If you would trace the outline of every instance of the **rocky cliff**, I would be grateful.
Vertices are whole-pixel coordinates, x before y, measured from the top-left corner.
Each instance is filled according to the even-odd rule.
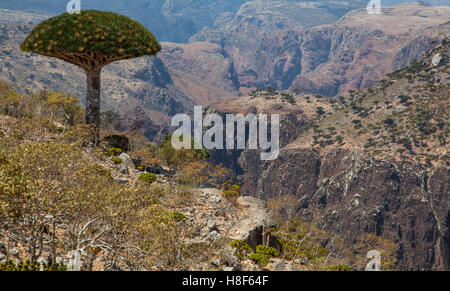
[[[254,113],[280,114],[281,125],[280,142],[283,147],[277,160],[261,162],[258,150],[247,150],[239,153],[237,159],[228,163],[245,182],[245,189],[249,195],[264,199],[293,194],[299,201],[298,214],[307,220],[318,214],[325,228],[342,235],[346,244],[351,247],[361,233],[372,233],[395,242],[397,246],[398,268],[402,270],[448,270],[450,266],[450,196],[448,144],[448,117],[450,69],[450,42],[444,39],[440,45],[426,54],[426,58],[392,74],[384,80],[362,91],[352,92],[350,96],[332,100],[312,95],[291,95],[285,92],[254,92],[253,95],[215,105],[208,110],[220,113],[248,113],[248,108],[253,108]],[[225,163],[233,157],[232,153],[218,152],[217,162]]]
[[[209,41],[221,45],[229,54],[233,60],[243,93],[248,93],[256,87],[263,88],[270,85],[280,89],[299,89],[305,93],[318,93],[328,96],[344,95],[350,89],[365,88],[382,78],[385,74],[403,67],[413,60],[421,57],[423,52],[433,47],[449,30],[447,22],[450,16],[450,8],[446,6],[433,7],[415,3],[407,3],[389,7],[383,7],[383,15],[369,15],[364,8],[350,12],[341,18],[331,14],[331,7],[322,7],[319,2],[313,5],[306,3],[275,4],[260,6],[253,2],[245,5],[233,16],[229,15],[217,22],[214,28],[205,28],[189,41]],[[300,21],[293,21],[288,11],[298,11]],[[274,12],[277,17],[270,15],[269,10]]]

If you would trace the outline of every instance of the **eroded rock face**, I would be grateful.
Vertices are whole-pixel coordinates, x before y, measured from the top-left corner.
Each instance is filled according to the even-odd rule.
[[[238,197],[237,205],[240,210],[240,219],[231,231],[230,234],[230,238],[235,239],[246,241],[255,251],[257,245],[266,244],[279,250],[280,246],[277,240],[268,235],[266,231],[272,227],[276,226],[267,209],[264,201],[250,196]]]
[[[384,75],[408,65],[412,60],[420,58],[424,52],[435,46],[449,28],[448,19],[450,15],[450,9],[446,6],[437,8],[423,6],[417,3],[407,3],[385,8],[382,15],[377,15],[376,20],[363,9],[351,11],[340,19],[330,14],[329,3],[325,5],[306,3],[273,3],[263,6],[259,0],[245,4],[233,17],[228,14],[219,20],[213,28],[206,28],[191,38],[190,42],[201,41],[213,42],[222,46],[232,59],[239,79],[241,92],[245,94],[255,87],[264,88],[270,85],[282,89],[299,89],[304,93],[319,93],[326,96],[335,96],[344,95],[350,90],[365,88],[382,79]],[[295,11],[300,8],[299,20],[286,11]],[[353,10],[359,6],[347,6]],[[314,17],[318,11],[321,17]],[[307,21],[311,16],[315,21]]]
[[[448,269],[450,261],[449,226],[450,208],[450,184],[447,178],[450,174],[447,168],[425,169],[409,163],[393,163],[386,160],[364,159],[358,153],[348,150],[336,150],[322,158],[311,149],[294,149],[282,151],[278,160],[262,165],[255,163],[248,163],[246,179],[251,180],[254,188],[246,189],[249,193],[256,193],[261,200],[280,195],[291,194],[297,196],[301,202],[299,211],[308,219],[308,209],[318,210],[321,214],[327,229],[342,234],[347,244],[351,245],[359,234],[369,232],[389,239],[398,244],[399,269],[414,270]]]

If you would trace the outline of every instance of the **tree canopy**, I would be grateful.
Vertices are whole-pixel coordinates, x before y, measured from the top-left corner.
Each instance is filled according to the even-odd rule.
[[[33,29],[21,46],[21,51],[35,53],[50,57],[58,58],[81,67],[87,71],[100,68],[112,62],[122,60],[135,58],[147,55],[152,56],[160,51],[161,47],[154,35],[141,24],[127,17],[110,12],[105,12],[93,10],[84,10],[79,14],[72,14],[66,13],[46,20]]]

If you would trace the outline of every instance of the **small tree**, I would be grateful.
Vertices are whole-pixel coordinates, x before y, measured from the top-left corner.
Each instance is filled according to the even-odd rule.
[[[112,62],[140,57],[145,55],[152,56],[157,54],[161,48],[154,35],[139,23],[127,17],[113,13],[93,10],[85,10],[78,14],[72,14],[66,13],[49,19],[36,26],[21,45],[21,51],[35,53],[49,57],[57,58],[78,66],[85,71],[87,78],[86,111],[86,123],[94,125],[95,129],[95,142],[98,142],[100,122],[100,104],[101,72],[102,68]]]
[[[316,112],[318,116],[320,116],[324,114],[325,114],[324,108],[322,106],[318,106],[316,109]]]

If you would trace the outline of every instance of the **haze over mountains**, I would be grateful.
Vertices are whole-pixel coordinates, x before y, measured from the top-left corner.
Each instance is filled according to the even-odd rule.
[[[267,3],[275,3],[280,2],[287,3],[291,6],[296,3],[305,1],[258,1],[236,0],[212,0],[208,1],[200,0],[130,0],[122,1],[114,0],[110,1],[98,0],[92,0],[90,1],[81,1],[82,9],[95,9],[114,12],[126,15],[141,22],[151,30],[159,40],[163,41],[180,42],[187,42],[190,36],[201,30],[207,26],[212,26],[218,17],[225,15],[236,13],[242,6],[251,3],[256,2],[258,6],[263,6]],[[0,8],[4,8],[50,15],[55,15],[65,12],[66,6],[69,0],[50,0],[46,1],[32,0],[21,1],[9,0],[2,0],[0,4]],[[324,14],[324,19],[328,18],[329,23],[338,18],[348,11],[364,6],[365,1],[359,0],[343,0],[339,1],[319,1],[312,5],[321,7],[322,13],[332,14],[332,18]],[[291,15],[292,19],[298,17]],[[270,14],[276,14],[276,10],[274,12]]]
[[[160,41],[187,42],[190,37],[205,27],[212,27],[216,21],[220,21],[234,14],[243,9],[257,7],[254,12],[267,15],[275,20],[281,18],[289,18],[291,22],[309,26],[326,23],[332,23],[346,13],[352,10],[365,7],[368,1],[364,0],[344,0],[332,1],[328,0],[316,1],[294,0],[285,1],[275,0],[258,0],[254,1],[242,0],[114,0],[107,1],[103,0],[91,0],[87,1],[81,0],[82,9],[95,9],[123,14],[139,21],[152,30]],[[66,6],[69,0],[23,0],[19,1],[13,0],[1,0],[0,8],[23,11],[53,16],[65,12]],[[422,2],[434,5],[449,5],[448,0],[426,0]],[[403,0],[382,0],[384,6],[413,1]]]

